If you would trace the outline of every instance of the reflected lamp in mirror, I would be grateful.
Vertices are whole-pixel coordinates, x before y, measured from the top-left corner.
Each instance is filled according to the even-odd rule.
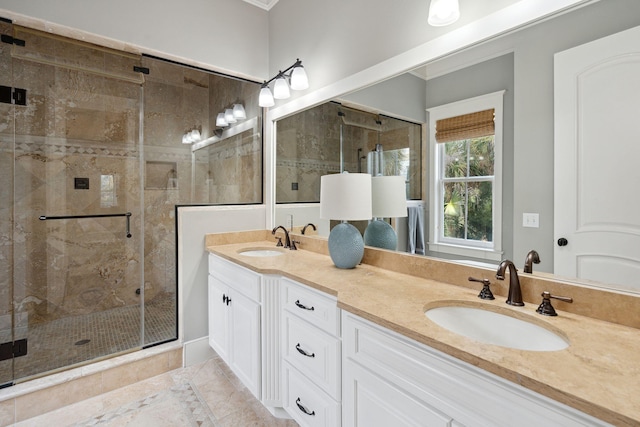
[[[320,218],[325,219],[343,221],[331,229],[328,239],[328,247],[330,256],[335,266],[344,269],[354,268],[360,263],[364,254],[364,241],[358,229],[345,221],[354,220],[367,220],[372,218],[371,187],[371,175],[359,173],[342,173],[321,176],[320,205]]]
[[[383,220],[383,218],[407,217],[406,186],[405,179],[401,176],[377,176],[371,178],[372,184],[372,215],[374,219],[370,223],[366,229],[364,235],[364,241],[365,245],[377,247],[392,250],[396,250],[398,241],[396,232],[390,224]]]

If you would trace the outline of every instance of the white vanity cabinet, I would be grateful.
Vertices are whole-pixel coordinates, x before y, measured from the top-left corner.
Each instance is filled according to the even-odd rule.
[[[397,426],[564,426],[605,426],[609,425],[588,415],[489,373],[352,314],[343,312],[342,318],[343,358],[343,425],[356,427]]]
[[[340,400],[341,396],[341,359],[340,326],[340,311],[337,307],[336,299],[297,282],[282,277],[281,281],[282,313],[283,398],[284,409],[301,426],[320,427],[339,427],[341,420]]]
[[[209,334],[209,344],[230,367],[255,397],[261,398],[262,375],[261,324],[262,279],[260,275],[242,267],[211,254],[209,260],[208,294]]]

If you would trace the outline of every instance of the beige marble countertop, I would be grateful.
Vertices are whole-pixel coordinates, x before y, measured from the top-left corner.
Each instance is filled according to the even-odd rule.
[[[488,301],[477,298],[478,290],[391,271],[364,263],[351,270],[338,269],[321,249],[292,251],[286,250],[282,256],[260,258],[241,255],[241,251],[251,248],[275,249],[274,241],[266,240],[266,234],[255,233],[256,241],[251,241],[251,235],[244,235],[244,243],[227,243],[234,238],[207,238],[206,250],[259,273],[282,275],[337,297],[339,307],[494,374],[615,425],[640,425],[640,330],[635,328],[592,318],[560,310],[554,301],[558,317],[542,316],[536,313],[537,303],[526,302],[525,307],[513,307],[505,304],[504,299],[496,294],[496,300]],[[458,335],[440,327],[425,317],[425,308],[445,304],[450,301],[466,305],[484,305],[495,311],[504,312],[559,332],[569,340],[570,346],[565,350],[546,352],[518,350],[486,344]],[[445,263],[444,268],[457,268]]]

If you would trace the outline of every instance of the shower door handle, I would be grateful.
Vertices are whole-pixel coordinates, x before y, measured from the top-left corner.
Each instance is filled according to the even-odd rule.
[[[42,221],[49,220],[72,219],[94,218],[115,217],[126,217],[125,235],[128,239],[132,237],[130,230],[130,219],[133,213],[129,212],[118,214],[103,214],[81,215],[59,216],[49,216],[41,215],[38,219]]]

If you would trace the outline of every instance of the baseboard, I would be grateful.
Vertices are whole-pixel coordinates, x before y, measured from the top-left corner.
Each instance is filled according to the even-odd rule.
[[[185,342],[183,346],[183,359],[185,367],[195,365],[205,361],[214,357],[215,353],[209,345],[208,336],[207,336],[190,341]]]

